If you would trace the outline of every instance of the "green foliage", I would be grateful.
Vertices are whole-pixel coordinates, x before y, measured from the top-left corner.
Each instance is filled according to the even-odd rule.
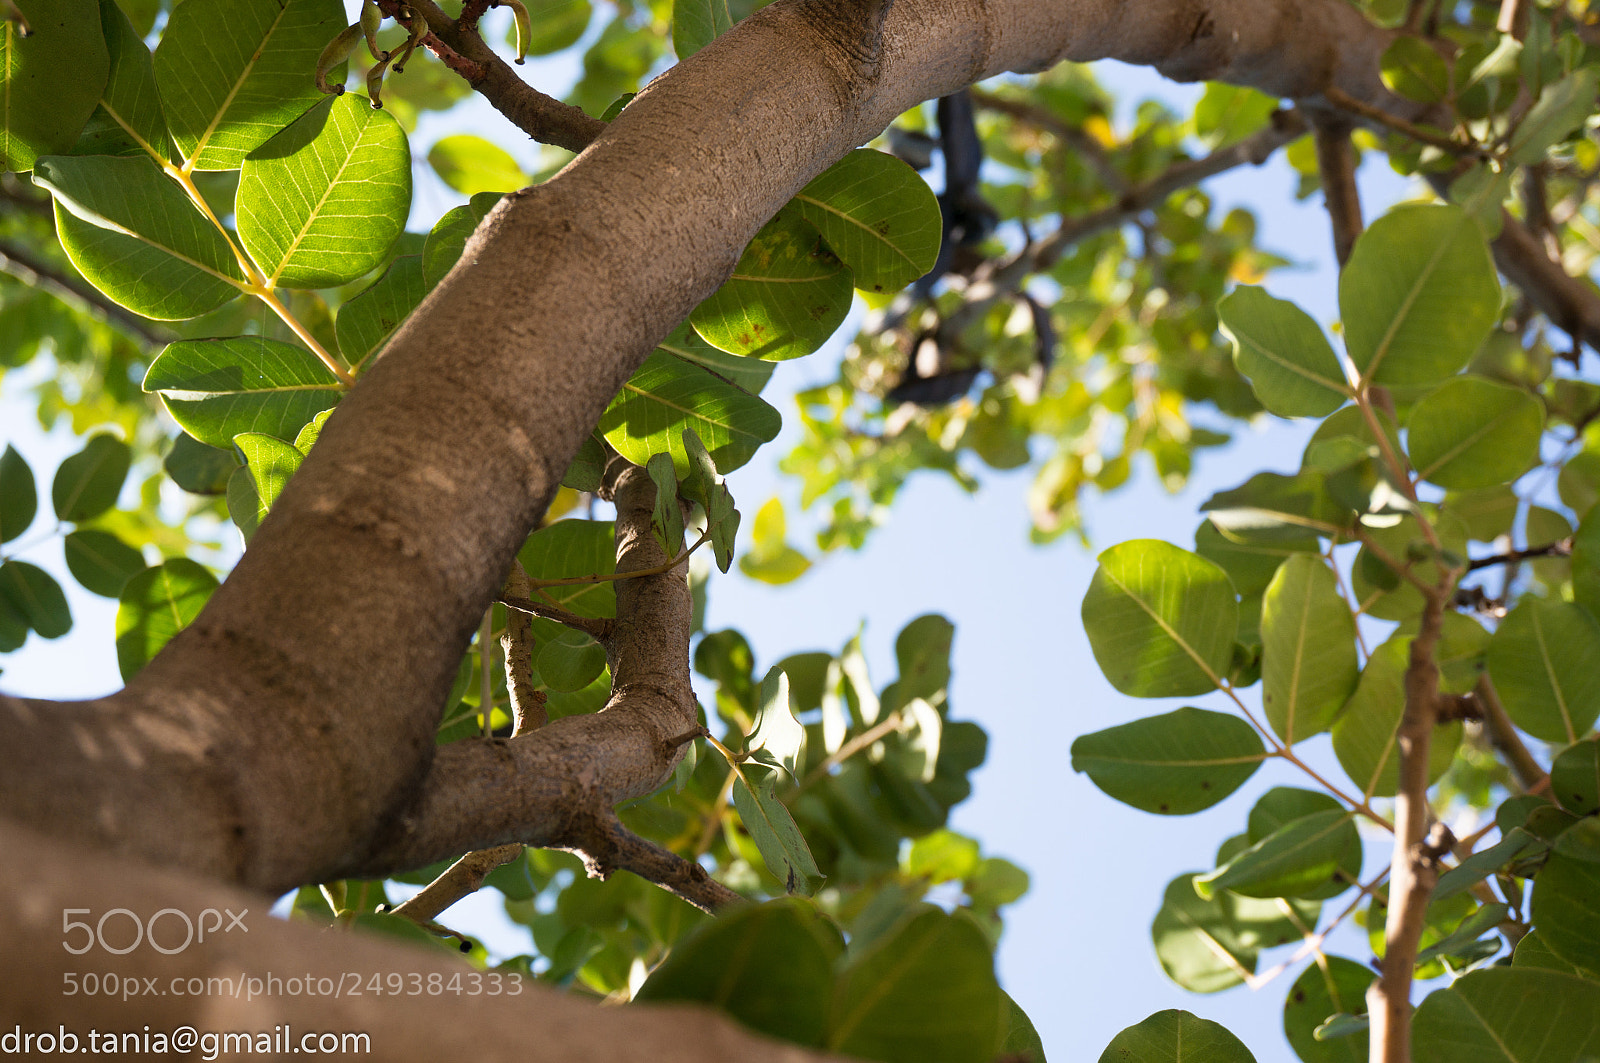
[[[991,86],[975,128],[987,164],[974,191],[999,227],[940,254],[944,217],[929,185],[891,153],[859,148],[814,179],[751,240],[729,280],[661,343],[618,392],[566,475],[549,517],[569,515],[617,457],[648,469],[656,486],[655,529],[674,556],[702,535],[719,569],[779,584],[804,577],[817,553],[865,543],[911,476],[931,469],[974,491],[991,470],[1034,466],[1028,509],[1036,542],[1081,531],[1082,497],[1151,473],[1175,491],[1232,422],[1268,414],[1317,422],[1297,470],[1254,473],[1206,501],[1192,551],[1149,538],[1106,548],[1081,610],[1097,663],[1123,694],[1208,700],[1081,736],[1071,762],[1111,797],[1156,815],[1199,813],[1238,791],[1269,757],[1316,788],[1269,790],[1207,868],[1168,883],[1150,930],[1157,961],[1178,986],[1205,994],[1295,969],[1282,1015],[1289,1046],[1306,1063],[1364,1059],[1368,963],[1319,951],[1343,918],[1383,923],[1382,868],[1365,868],[1359,826],[1382,833],[1400,780],[1407,695],[1436,666],[1441,709],[1423,764],[1435,817],[1494,826],[1457,839],[1419,927],[1418,978],[1445,974],[1415,1012],[1414,1059],[1574,1061],[1600,1050],[1596,717],[1600,652],[1600,393],[1527,293],[1503,293],[1488,246],[1510,220],[1532,225],[1571,275],[1593,272],[1595,68],[1591,31],[1567,5],[1532,5],[1526,33],[1500,34],[1483,4],[1440,7],[1438,36],[1398,33],[1380,61],[1390,91],[1425,105],[1438,134],[1357,130],[1354,146],[1435,181],[1441,202],[1407,204],[1373,218],[1340,278],[1338,344],[1303,309],[1274,296],[1252,217],[1187,186],[1154,203],[1137,197],[1193,168],[1192,152],[1264,140],[1288,121],[1267,94],[1213,83],[1187,117],[1147,102],[1123,130],[1091,71],[1069,66]],[[383,86],[386,110],[316,91],[316,59],[346,18],[336,0],[14,0],[0,29],[0,153],[18,209],[0,217],[0,237],[72,283],[59,290],[15,270],[0,278],[0,369],[54,359],[32,392],[46,427],[65,417],[83,442],[49,477],[53,527],[39,520],[41,478],[13,446],[0,459],[0,653],[73,626],[63,587],[34,554],[59,540],[66,571],[88,591],[118,600],[115,653],[129,678],[195,617],[214,588],[215,519],[228,513],[247,540],[293,475],[331,410],[443,276],[503,194],[537,182],[502,147],[471,134],[437,140],[425,164],[468,203],[413,220],[410,128],[466,96],[469,86],[421,52]],[[630,830],[699,864],[754,902],[710,919],[640,879],[591,880],[567,853],[533,851],[489,877],[530,942],[516,970],[593,996],[710,1002],[761,1033],[866,1059],[958,1061],[1044,1055],[1036,1031],[993,978],[1002,911],[1028,889],[1028,874],[947,825],[988,750],[985,730],[950,714],[951,623],[929,614],[898,633],[893,682],[877,685],[858,639],[757,668],[757,653],[737,630],[698,633],[692,661],[708,682],[708,723],[733,763],[692,742],[671,785],[620,810]],[[611,120],[667,55],[692,56],[761,5],[747,0],[529,0],[528,53],[585,47],[571,102]],[[614,525],[596,512],[536,529],[518,554],[539,599],[587,621],[616,617]],[[837,331],[858,291],[870,310],[842,360],[799,395],[786,457],[805,518],[774,496],[755,510],[745,550],[727,477],[779,436],[782,400],[759,398],[778,361],[812,353]],[[587,632],[536,617],[531,682],[551,718],[598,711],[612,695],[605,648]],[[1236,1063],[1253,1057],[1221,1026],[1170,1010],[1122,1031],[1102,1059]],[[506,723],[506,666],[474,644],[444,708],[441,743]],[[337,900],[368,930],[438,940],[376,909],[384,884],[336,884],[296,899],[297,915],[333,920]],[[1306,195],[1321,181],[1309,138],[1286,149]],[[1354,7],[1397,28],[1408,5],[1374,0]],[[1548,799],[1517,792],[1528,763],[1549,773]],[[900,117],[887,143],[930,128],[929,108]],[[918,378],[966,384],[946,401],[917,396]],[[1308,759],[1325,731],[1337,762]]]

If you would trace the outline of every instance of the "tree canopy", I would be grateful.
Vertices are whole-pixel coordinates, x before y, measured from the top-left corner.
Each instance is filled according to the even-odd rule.
[[[1085,544],[1084,502],[1146,476],[1174,491],[1248,423],[1298,421],[1308,442],[1276,471],[1241,468],[1181,532],[1103,544],[1078,620],[1109,685],[1157,711],[1083,734],[1058,756],[1112,799],[1157,817],[1199,814],[1238,793],[1271,761],[1295,782],[1243,793],[1211,867],[1135,884],[1099,854],[1082,872],[1101,891],[1148,887],[1154,959],[1192,994],[1262,986],[1300,1060],[1579,1062],[1600,1053],[1600,391],[1584,348],[1600,349],[1596,16],[1585,2],[1049,0],[463,0],[6,0],[0,42],[0,364],[46,428],[68,425],[81,442],[52,469],[8,445],[0,459],[0,654],[72,629],[64,579],[115,603],[120,692],[79,702],[0,696],[1,996],[17,1052],[55,1052],[142,1027],[141,1050],[297,1052],[289,1026],[390,1058],[515,1057],[946,1060],[1063,1058],[1239,1063],[1278,1052],[1185,1009],[1157,1010],[1103,1044],[1046,1044],[994,973],[1008,905],[1061,888],[950,825],[1006,716],[951,697],[954,623],[929,611],[895,634],[892,673],[875,675],[861,642],[781,657],[705,617],[726,573],[781,585],[872,541],[918,472],[976,493],[997,472],[1028,469],[1031,540]],[[1324,212],[1339,265],[1334,329],[1283,297],[1249,209],[1218,210],[1203,181],[1282,153]],[[1188,114],[1147,100],[1125,124],[1086,61],[1102,57],[1207,85]],[[473,96],[542,146],[537,167],[476,132],[412,141]],[[451,904],[491,890],[526,933],[508,958],[451,925]],[[789,402],[769,388],[776,363],[814,355],[849,322],[855,338]],[[1411,178],[1411,197],[1374,217],[1354,179],[1364,154]],[[561,101],[517,73],[523,58],[572,51],[583,71]],[[777,440],[788,490],[752,500],[734,473]],[[457,194],[448,210],[418,206],[417,175]],[[1096,978],[1093,957],[1062,957],[1060,983]],[[280,894],[292,897],[287,922],[256,917]]]

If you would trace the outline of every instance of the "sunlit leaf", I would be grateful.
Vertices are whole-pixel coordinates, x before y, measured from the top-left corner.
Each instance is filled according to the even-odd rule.
[[[1434,991],[1422,1001],[1413,1019],[1412,1059],[1417,1063],[1571,1063],[1600,1054],[1600,984],[1555,971],[1503,967],[1470,971],[1446,988]]]
[[[781,415],[762,400],[708,371],[656,350],[646,359],[603,413],[598,428],[612,446],[626,459],[645,466],[653,454],[670,453],[681,478],[689,475],[690,459],[681,437],[686,429],[692,429],[705,445],[720,472],[725,474],[745,464],[761,444],[775,437],[781,425]]]
[[[1289,417],[1321,417],[1331,413],[1346,401],[1348,386],[1338,359],[1318,324],[1294,303],[1272,297],[1259,287],[1241,285],[1216,306],[1221,325],[1233,342],[1235,365],[1251,382],[1257,396],[1268,411]]]
[[[1546,741],[1570,743],[1586,733],[1600,715],[1600,674],[1590,663],[1600,659],[1600,624],[1581,606],[1529,597],[1523,599],[1501,622],[1491,640],[1487,656],[1488,669],[1508,715],[1523,730]]]
[[[1255,1063],[1255,1058],[1238,1038],[1221,1025],[1180,1010],[1169,1010],[1155,1013],[1136,1025],[1124,1029],[1110,1043],[1100,1057],[1100,1063]]]
[[[1369,1037],[1364,1033],[1318,1041],[1314,1031],[1332,1016],[1338,1014],[1357,1015],[1366,1012],[1365,992],[1376,975],[1370,967],[1352,960],[1332,955],[1317,958],[1307,966],[1288,991],[1283,1020],[1285,1036],[1302,1063],[1364,1063],[1368,1058]]]
[[[514,158],[501,147],[479,136],[471,134],[456,134],[441,138],[428,150],[427,159],[442,180],[454,190],[468,196],[484,192],[501,193],[515,191],[529,184],[529,179]]]
[[[72,149],[72,154],[89,155],[143,154],[165,161],[172,150],[153,72],[152,56],[142,38],[116,0],[99,0],[100,20],[110,61],[108,75],[99,104]]]
[[[119,670],[125,682],[146,665],[165,644],[195,617],[218,585],[216,578],[203,566],[189,559],[177,558],[145,570],[131,578],[123,588],[116,616],[116,645]]]
[[[163,320],[185,319],[210,312],[237,295],[244,276],[226,238],[197,210],[176,183],[164,176],[149,158],[79,157],[54,156],[37,161],[33,180],[54,194],[57,231],[65,251],[84,277],[117,303],[145,316]]]
[[[97,0],[11,0],[33,31],[24,38],[16,21],[0,19],[0,90],[5,102],[0,109],[0,170],[29,171],[40,156],[64,152],[72,147],[97,104],[109,72],[108,50],[102,34]]]
[[[1396,793],[1399,780],[1399,760],[1397,733],[1405,705],[1405,675],[1409,660],[1410,637],[1396,634],[1373,650],[1361,673],[1359,684],[1332,728],[1333,749],[1343,769],[1367,797],[1390,797]],[[1429,746],[1429,782],[1435,781],[1449,768],[1462,737],[1462,722],[1452,721],[1437,726]]]
[[[1114,687],[1125,694],[1142,697],[1181,696],[1208,693],[1229,670],[1239,610],[1232,586],[1224,572],[1211,562],[1160,540],[1133,540],[1105,551],[1083,603],[1081,616],[1097,662]]]
[[[1300,553],[1284,561],[1265,593],[1261,620],[1263,707],[1271,727],[1286,743],[1293,744],[1327,729],[1354,688],[1360,675],[1355,644],[1355,624],[1350,607],[1340,593],[1338,579],[1323,558]]]
[[[228,486],[227,499],[230,515],[248,543],[305,456],[294,445],[272,435],[249,432],[234,437],[234,445],[246,464],[233,473]]]
[[[52,482],[52,501],[57,518],[66,521],[80,522],[99,515],[115,505],[130,467],[132,456],[131,449],[119,439],[110,434],[97,434],[89,439],[81,450],[62,461]]]
[[[427,289],[434,287],[457,262],[468,238],[482,220],[502,198],[501,193],[481,192],[471,197],[468,204],[453,208],[444,214],[429,233],[424,244],[423,257],[424,284]]]
[[[221,339],[180,341],[169,345],[151,364],[142,384],[146,392],[160,393],[168,412],[186,432],[207,445],[231,449],[235,435],[258,431],[289,441],[314,415],[336,404],[344,392],[325,365],[303,347],[257,336],[239,336]]]
[[[379,266],[404,227],[411,201],[411,162],[404,132],[389,112],[373,109],[363,95],[345,94],[317,106],[244,158],[236,208],[240,240],[273,287],[327,288],[354,280]]]
[[[674,0],[672,7],[672,39],[674,48],[680,60],[688,58],[730,28],[733,23],[726,0]]]
[[[884,152],[857,148],[811,181],[795,198],[794,209],[820,233],[827,246],[852,272],[854,286],[872,292],[894,292],[929,271],[939,255],[942,229],[941,212],[933,192],[911,166]]]
[[[769,781],[759,781],[753,791],[742,779],[735,782],[732,794],[733,802],[742,822],[753,838],[767,867],[784,885],[785,891],[809,896],[821,883],[822,877],[810,849],[786,807],[774,794]]]
[[[423,261],[421,255],[404,255],[396,258],[380,278],[369,287],[339,307],[336,323],[336,335],[341,353],[347,362],[358,371],[364,369],[369,358],[381,348],[393,332],[415,308],[427,291],[423,273]]]
[[[1544,429],[1544,410],[1538,399],[1524,390],[1477,377],[1465,376],[1450,380],[1421,399],[1413,409],[1408,425],[1408,452],[1419,477],[1446,488],[1459,490],[1503,484],[1516,479],[1538,460],[1540,440]]]
[[[146,567],[141,553],[109,532],[97,529],[76,529],[65,536],[63,542],[66,563],[74,578],[87,590],[107,598],[117,598],[128,580]]]
[[[237,170],[248,153],[267,141],[322,98],[312,79],[321,50],[347,25],[340,0],[187,0],[173,10],[155,54],[154,67],[171,134],[189,168],[201,170]]]

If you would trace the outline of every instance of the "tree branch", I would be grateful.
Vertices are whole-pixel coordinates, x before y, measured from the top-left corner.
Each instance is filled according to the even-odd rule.
[[[580,617],[551,603],[538,601],[524,596],[503,593],[496,599],[515,613],[542,617],[587,634],[602,643],[610,636],[613,624],[605,619]]]
[[[1483,708],[1483,723],[1491,743],[1504,757],[1514,776],[1525,791],[1532,792],[1544,789],[1548,784],[1548,775],[1526,746],[1506,712],[1491,678],[1486,670],[1480,674],[1473,693]]]
[[[1468,571],[1475,571],[1485,568],[1505,564],[1513,564],[1524,560],[1548,557],[1569,557],[1572,551],[1573,541],[1572,536],[1563,539],[1536,546],[1506,551],[1492,555],[1470,559],[1467,564]]]
[[[753,1034],[718,1011],[694,1005],[602,1007],[584,997],[512,974],[476,971],[457,956],[383,938],[270,918],[271,896],[221,886],[68,845],[0,820],[0,896],[26,900],[0,905],[0,939],[15,962],[0,966],[0,998],[6,1002],[6,1024],[54,1032],[59,1024],[83,1038],[90,1029],[171,1031],[187,1025],[200,1032],[249,1031],[270,1034],[291,1020],[295,1036],[306,1030],[366,1033],[370,1056],[397,1063],[426,1063],[469,1056],[485,1063],[523,1063],[534,1044],[540,1057],[586,1063],[700,1063],[731,1059],[745,1063],[816,1063],[835,1058]],[[100,913],[119,907],[146,916],[171,906],[195,915],[207,909],[239,915],[244,931],[218,934],[169,956],[142,948],[127,956],[96,956],[96,970],[114,969],[127,985],[142,986],[151,978],[160,992],[127,1000],[108,994],[62,998],[63,975],[82,969],[83,959],[62,950],[62,910],[85,907]],[[465,992],[438,996],[370,990],[370,981],[436,976],[446,984],[459,977]],[[291,998],[285,986],[292,976],[328,992],[307,988]],[[205,995],[189,995],[195,985],[205,986]]]
[[[1552,259],[1537,236],[1509,213],[1502,211],[1501,233],[1491,244],[1498,269],[1514,284],[1558,327],[1569,333],[1574,339],[1600,352],[1600,294],[1586,278],[1575,278],[1567,273],[1561,263]]]
[[[1424,589],[1425,604],[1417,636],[1411,642],[1405,680],[1405,705],[1396,738],[1400,762],[1395,811],[1395,830],[1381,975],[1368,991],[1373,1063],[1409,1063],[1412,978],[1428,901],[1438,877],[1440,858],[1449,852],[1454,840],[1442,822],[1429,823],[1433,816],[1427,799],[1430,743],[1438,719],[1439,683],[1436,650],[1443,631],[1443,615],[1454,573],[1447,571],[1439,586]]]
[[[1356,161],[1349,123],[1338,118],[1318,115],[1312,121],[1319,172],[1332,228],[1336,259],[1341,268],[1346,264],[1352,249],[1364,226],[1358,188],[1355,177]]]
[[[0,243],[0,271],[12,276],[24,284],[49,294],[76,310],[96,319],[110,323],[149,351],[157,350],[176,339],[176,335],[140,316],[132,313],[94,289],[49,266],[27,251],[5,243]]]
[[[496,869],[522,856],[525,847],[518,842],[467,853],[415,896],[392,909],[392,913],[420,923],[430,922],[458,901],[480,889],[488,875]]]
[[[475,19],[469,21],[464,13],[460,23],[450,17],[431,0],[407,0],[406,5],[423,15],[430,32],[422,43],[431,47],[436,41],[475,66],[471,69],[455,67],[475,90],[514,125],[536,141],[555,145],[576,152],[581,151],[605,129],[605,123],[574,106],[563,103],[531,87],[482,39],[475,26]]]
[[[533,657],[536,649],[528,612],[508,607],[506,629],[502,636],[502,649],[506,669],[509,706],[513,722],[513,736],[543,727],[547,721],[546,695],[532,686]],[[525,599],[532,593],[529,581],[519,562],[514,560],[502,589],[502,603],[506,594]]]

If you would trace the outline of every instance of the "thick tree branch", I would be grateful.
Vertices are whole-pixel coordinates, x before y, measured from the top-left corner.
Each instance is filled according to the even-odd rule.
[[[425,1063],[469,1057],[487,1063],[524,1063],[531,1055],[571,1063],[704,1063],[708,1060],[737,1060],[741,1063],[808,1063],[833,1058],[754,1035],[717,1011],[693,1006],[607,1008],[553,987],[494,972],[480,973],[449,953],[267,916],[272,897],[230,888],[72,847],[0,820],[0,894],[12,900],[0,906],[0,938],[11,961],[0,967],[0,991],[7,1027],[56,1032],[58,1025],[84,1039],[89,1030],[169,1032],[188,1025],[201,1034],[231,1031],[271,1033],[287,1024],[296,1038],[309,1031],[365,1033],[370,1039],[364,1057],[399,1063]],[[241,916],[241,928],[212,935],[169,956],[143,947],[125,956],[74,956],[63,949],[63,910],[86,908],[97,914],[120,907],[147,917],[170,906],[194,917],[208,908]],[[88,966],[143,991],[152,982],[156,990],[126,999],[110,994],[62,997],[63,976]],[[446,984],[458,976],[464,992],[430,995],[424,990],[434,974]],[[182,933],[169,915],[160,930]],[[422,992],[410,990],[413,973],[422,980]]]
[[[523,855],[525,847],[517,842],[470,852],[461,857],[442,874],[417,894],[393,909],[393,913],[420,923],[430,922],[458,901],[479,890],[490,873]]]
[[[1558,327],[1569,333],[1576,342],[1585,343],[1600,352],[1600,292],[1588,278],[1576,278],[1568,274],[1560,262],[1551,258],[1540,239],[1521,222],[1503,211],[1501,233],[1491,244],[1498,269],[1514,284]]]

